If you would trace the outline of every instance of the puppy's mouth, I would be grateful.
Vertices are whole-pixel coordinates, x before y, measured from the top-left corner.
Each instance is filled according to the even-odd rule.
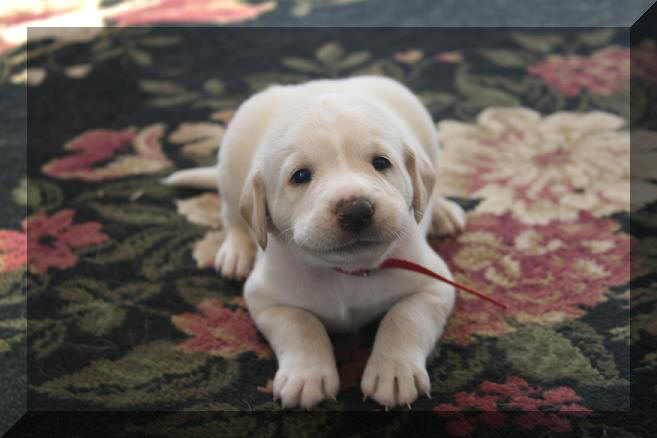
[[[328,248],[315,249],[314,251],[320,253],[347,254],[355,254],[369,251],[380,246],[386,242],[378,240],[363,240],[359,239]]]

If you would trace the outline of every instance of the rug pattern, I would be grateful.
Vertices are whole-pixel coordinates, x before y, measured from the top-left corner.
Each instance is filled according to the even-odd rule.
[[[630,410],[630,381],[655,372],[657,356],[649,347],[657,340],[654,260],[656,244],[655,138],[654,103],[629,111],[630,80],[655,94],[655,41],[645,39],[631,59],[624,32],[612,29],[548,31],[494,31],[481,47],[481,34],[437,29],[313,29],[259,29],[112,28],[57,44],[57,38],[11,49],[3,88],[27,85],[29,118],[27,174],[13,183],[12,202],[27,210],[23,222],[0,230],[0,336],[0,350],[7,353],[24,343],[27,328],[30,410],[279,410],[270,393],[276,362],[271,350],[253,325],[241,297],[241,284],[222,279],[209,266],[223,235],[218,214],[222,199],[215,193],[167,188],[157,181],[173,170],[214,163],[218,144],[240,101],[271,83],[295,83],[315,78],[379,73],[402,81],[418,94],[434,116],[443,145],[440,174],[446,193],[468,210],[468,227],[461,236],[431,241],[460,281],[507,303],[507,312],[461,293],[444,335],[427,361],[433,398],[420,398],[412,407],[444,418],[447,433],[460,437],[483,429],[497,433],[514,428],[534,432],[593,434],[603,426],[597,412]],[[373,401],[363,402],[358,383],[376,332],[376,322],[357,335],[333,338],[342,386],[337,402],[323,402],[316,410],[380,410]],[[644,197],[630,200],[630,125],[647,139],[640,150],[632,149],[632,182],[645,185]],[[27,293],[30,324],[18,308]],[[630,284],[637,315],[630,330]],[[172,434],[184,426],[172,418],[165,428]],[[324,417],[315,427],[340,429]],[[655,385],[642,389],[654,399]],[[630,345],[643,353],[629,357]]]

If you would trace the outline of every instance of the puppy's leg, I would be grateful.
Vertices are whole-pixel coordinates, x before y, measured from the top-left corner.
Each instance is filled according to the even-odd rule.
[[[436,341],[441,334],[454,302],[454,293],[453,288],[438,284],[434,285],[428,284],[426,288],[398,302],[383,319],[378,330],[372,352],[365,369],[361,383],[361,389],[365,396],[372,398],[385,407],[400,405],[409,405],[421,394],[429,395],[431,386],[425,364],[427,356],[432,350]]]
[[[299,405],[305,408],[309,408],[328,397],[335,398],[339,388],[339,379],[331,343],[323,325],[315,316],[301,309],[278,306],[274,306],[263,309],[253,316],[258,327],[268,340],[277,356],[279,367],[273,382],[273,391],[274,399],[280,399],[283,407],[293,407]]]
[[[216,270],[222,274],[225,278],[245,279],[252,269],[256,253],[256,244],[246,224],[240,216],[231,211],[227,202],[224,202],[222,209],[223,223],[226,231],[225,238],[219,250],[216,255],[214,265]]]
[[[432,205],[432,223],[429,231],[429,235],[450,235],[462,232],[465,228],[465,213],[461,206],[453,201],[447,199],[434,190]]]

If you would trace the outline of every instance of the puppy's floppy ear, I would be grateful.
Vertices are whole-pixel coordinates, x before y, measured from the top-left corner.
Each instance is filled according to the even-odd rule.
[[[264,184],[260,171],[256,171],[249,176],[242,191],[239,203],[240,214],[254,232],[259,245],[266,250],[267,242],[267,235],[269,220],[267,209]]]
[[[412,207],[414,211],[415,219],[419,224],[424,214],[425,210],[433,192],[436,177],[436,173],[433,166],[424,154],[417,154],[415,150],[408,144],[404,142],[405,156],[405,165],[411,179],[413,191]]]

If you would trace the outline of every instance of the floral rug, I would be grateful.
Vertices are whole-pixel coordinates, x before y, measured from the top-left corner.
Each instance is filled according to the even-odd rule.
[[[29,411],[227,411],[278,411],[270,391],[277,361],[253,324],[241,296],[241,283],[224,280],[208,266],[224,236],[218,214],[222,199],[215,193],[165,187],[157,181],[175,170],[214,163],[218,144],[240,101],[271,83],[296,83],[314,78],[377,74],[393,77],[413,88],[433,114],[442,142],[441,178],[445,192],[468,210],[468,225],[463,235],[431,241],[459,281],[507,303],[507,312],[463,294],[427,365],[432,381],[431,398],[421,398],[411,406],[452,436],[506,435],[513,430],[533,436],[555,434],[644,436],[649,414],[633,407],[631,423],[613,415],[630,410],[630,372],[634,397],[655,398],[655,385],[642,385],[657,367],[654,287],[657,273],[649,267],[656,255],[655,150],[654,98],[629,114],[630,80],[655,97],[656,49],[654,40],[644,39],[630,61],[627,32],[610,28],[582,30],[312,29],[110,28],[80,38],[46,39],[8,50],[3,89],[17,102],[26,83],[29,117],[27,169],[10,169],[3,178],[16,213],[0,229],[0,355],[16,355],[27,341]],[[201,436],[214,428],[238,428],[242,434],[344,433],[350,425],[323,414],[267,428],[260,417],[169,416],[102,422],[119,436]],[[380,411],[381,407],[363,399],[358,384],[376,332],[376,322],[357,335],[333,338],[342,384],[337,400],[322,402],[317,411]],[[645,186],[644,196],[630,200],[630,122],[639,128],[647,146],[632,152],[632,182]],[[403,421],[390,417],[367,428],[368,433],[395,435],[407,430]],[[630,284],[633,288],[633,326],[630,332]],[[28,319],[19,305],[27,295]]]

